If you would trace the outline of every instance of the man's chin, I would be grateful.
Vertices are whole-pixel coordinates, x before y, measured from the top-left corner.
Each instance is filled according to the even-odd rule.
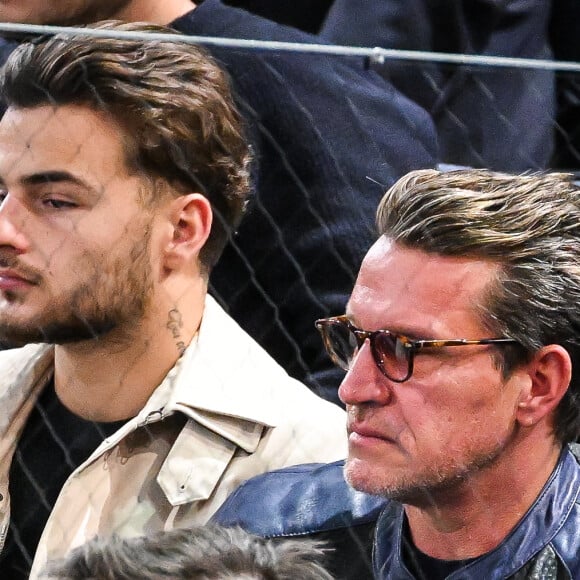
[[[365,462],[358,459],[348,459],[345,464],[344,471],[344,477],[348,484],[356,490],[359,491],[375,495],[377,494],[376,486],[377,478],[373,468]]]
[[[21,346],[31,343],[70,344],[96,340],[112,331],[117,325],[116,321],[110,320],[94,320],[90,322],[80,319],[76,319],[66,322],[58,322],[19,324],[13,324],[0,322],[0,342],[15,346]]]
[[[363,461],[359,459],[348,459],[345,465],[344,472],[345,481],[355,490],[372,495],[386,498],[405,503],[413,496],[415,491],[413,486],[409,486],[408,482],[403,479],[399,480],[396,478],[395,473],[389,473],[389,468],[385,466],[376,466],[371,463]]]

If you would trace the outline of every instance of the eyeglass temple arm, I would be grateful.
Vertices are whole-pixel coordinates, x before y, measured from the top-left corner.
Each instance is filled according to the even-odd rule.
[[[462,339],[436,340],[418,340],[406,342],[404,343],[405,347],[416,349],[434,347],[460,346],[465,345],[478,345],[516,343],[518,342],[514,339],[508,338],[491,338],[487,339],[480,339],[476,340]]]

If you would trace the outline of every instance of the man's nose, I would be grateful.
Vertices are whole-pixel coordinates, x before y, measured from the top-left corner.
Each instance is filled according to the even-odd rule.
[[[338,394],[341,401],[346,405],[376,404],[381,405],[388,404],[392,396],[390,383],[377,366],[374,360],[371,350],[368,338],[357,354],[339,388]]]
[[[22,203],[9,194],[4,197],[0,203],[0,246],[8,246],[14,248],[20,252],[25,251],[28,247],[28,241],[25,232],[25,224],[29,218],[28,213],[23,206]]]

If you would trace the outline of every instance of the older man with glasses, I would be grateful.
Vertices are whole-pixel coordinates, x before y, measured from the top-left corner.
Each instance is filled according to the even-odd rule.
[[[408,173],[385,194],[376,216],[380,236],[365,257],[344,316],[316,321],[331,359],[348,372],[338,392],[348,411],[349,452],[347,462],[281,470],[246,483],[216,515],[220,523],[239,523],[262,535],[313,535],[339,538],[334,568],[352,578],[411,579],[580,579],[580,468],[574,443],[580,433],[580,336],[580,192],[565,175],[506,175],[477,169],[443,173],[429,170]],[[267,494],[269,499],[250,515],[243,503]],[[373,552],[372,569],[366,566],[364,542]],[[371,543],[369,531],[379,516]]]

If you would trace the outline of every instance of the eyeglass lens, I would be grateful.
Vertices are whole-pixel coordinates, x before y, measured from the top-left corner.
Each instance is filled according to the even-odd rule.
[[[327,347],[332,358],[336,364],[345,370],[349,370],[352,362],[366,338],[370,338],[372,355],[378,367],[391,379],[397,381],[405,380],[409,373],[409,353],[400,340],[387,332],[368,333],[354,330],[347,323],[338,321],[324,326]]]
[[[325,341],[327,348],[331,357],[336,364],[345,370],[348,370],[354,357],[356,356],[359,346],[357,337],[345,323],[337,322],[323,325],[322,329],[326,340]]]
[[[377,332],[371,340],[371,345],[376,363],[387,376],[393,380],[397,381],[401,381],[407,378],[410,370],[409,365],[409,352],[398,338],[386,332]]]

